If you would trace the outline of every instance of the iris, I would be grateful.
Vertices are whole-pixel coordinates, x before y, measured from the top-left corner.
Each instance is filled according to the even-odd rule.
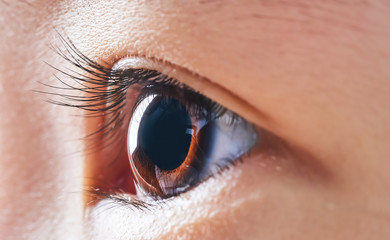
[[[235,162],[241,156],[249,151],[257,141],[257,134],[253,126],[232,112],[227,110],[221,114],[217,114],[212,110],[189,100],[194,98],[184,94],[160,95],[157,90],[155,94],[141,95],[135,106],[129,126],[128,135],[128,150],[130,163],[135,178],[137,189],[137,195],[150,196],[157,199],[167,198],[182,193]],[[154,88],[147,88],[149,94]]]

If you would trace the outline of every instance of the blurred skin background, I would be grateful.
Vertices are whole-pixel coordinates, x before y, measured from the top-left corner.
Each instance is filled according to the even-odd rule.
[[[390,239],[390,71],[390,2],[386,0],[247,0],[163,1],[87,1],[1,0],[0,5],[0,239],[271,239]],[[105,199],[92,206],[85,205],[84,192],[87,169],[97,176],[102,153],[87,157],[88,143],[82,139],[96,123],[81,116],[85,113],[81,109],[63,107],[45,102],[46,96],[33,91],[48,91],[41,83],[57,85],[56,71],[46,63],[59,68],[67,62],[50,47],[60,44],[59,33],[66,35],[83,54],[94,60],[111,64],[127,56],[135,56],[146,59],[156,59],[192,73],[194,77],[178,79],[262,129],[271,133],[289,146],[287,152],[266,156],[255,149],[238,164],[215,176],[158,209],[146,211],[132,210]],[[50,90],[56,93],[62,89]]]

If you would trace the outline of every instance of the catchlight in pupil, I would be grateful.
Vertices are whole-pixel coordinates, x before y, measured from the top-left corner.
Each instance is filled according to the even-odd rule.
[[[150,161],[151,161],[158,167],[163,170],[173,170],[179,167],[186,159],[191,143],[191,129],[192,129],[190,116],[184,105],[174,98],[168,98],[156,97],[149,105],[141,119],[138,132],[138,145],[146,154]]]

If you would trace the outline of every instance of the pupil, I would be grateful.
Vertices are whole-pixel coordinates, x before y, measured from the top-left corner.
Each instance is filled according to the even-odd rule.
[[[173,170],[179,167],[184,161],[188,153],[191,143],[191,135],[188,130],[192,130],[191,118],[184,105],[177,100],[172,98],[155,97],[154,99],[147,108],[143,115],[139,126],[138,137],[138,145],[148,156],[150,161],[151,161],[158,167],[163,170]]]

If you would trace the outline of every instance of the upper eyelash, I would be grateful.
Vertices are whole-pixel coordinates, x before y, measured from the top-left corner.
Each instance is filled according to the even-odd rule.
[[[44,84],[44,85],[52,88],[70,91],[84,92],[89,96],[80,96],[76,94],[69,94],[45,92],[49,94],[56,95],[62,98],[62,101],[50,99],[47,101],[61,106],[74,107],[87,111],[86,117],[101,117],[109,112],[113,115],[106,125],[90,135],[93,135],[100,132],[106,133],[105,129],[111,129],[115,119],[115,126],[121,126],[118,123],[122,122],[124,118],[120,111],[125,104],[126,96],[126,92],[129,87],[136,84],[152,84],[155,86],[166,87],[166,91],[174,89],[187,93],[186,98],[192,98],[201,101],[199,105],[204,106],[208,111],[220,116],[224,114],[228,109],[219,104],[202,95],[195,90],[176,80],[154,70],[146,69],[139,69],[113,70],[100,64],[81,53],[68,37],[66,38],[59,34],[63,46],[65,50],[58,48],[54,48],[55,52],[71,64],[81,70],[79,72],[69,69],[69,73],[49,64],[53,68],[61,74],[70,78],[77,83],[80,87],[73,86],[67,83],[56,76],[59,82],[66,87],[60,87]],[[137,107],[137,104],[141,101],[143,96],[141,96],[135,104],[133,109]]]
[[[76,71],[69,69],[66,71],[47,63],[62,75],[73,80],[78,86],[71,85],[57,76],[55,76],[63,86],[55,86],[41,83],[50,88],[69,91],[69,94],[37,91],[43,93],[58,96],[62,99],[60,100],[49,99],[48,102],[63,106],[79,108],[87,112],[84,117],[101,117],[111,112],[111,118],[107,120],[107,124],[85,137],[91,137],[99,133],[105,135],[109,135],[109,139],[114,142],[120,137],[121,131],[117,131],[125,117],[121,110],[125,105],[126,95],[126,90],[131,86],[135,84],[152,84],[156,86],[174,89],[191,93],[193,96],[202,97],[203,103],[207,105],[207,110],[211,111],[220,116],[228,110],[221,105],[216,103],[184,84],[154,70],[146,69],[138,69],[114,70],[104,66],[109,64],[100,64],[86,56],[74,45],[70,39],[58,34],[60,38],[64,50],[58,47],[52,47],[54,51],[72,65],[76,67],[80,71]],[[116,202],[136,208],[144,210],[154,206],[159,206],[165,203],[168,199],[150,202],[144,201],[137,199],[130,199],[97,189],[88,189],[87,193],[94,195],[95,199],[110,199]],[[135,104],[133,110],[142,99],[142,95]],[[88,96],[76,94],[81,92],[85,93]],[[138,78],[131,78],[132,74],[137,75]],[[145,76],[139,79],[140,74]]]

